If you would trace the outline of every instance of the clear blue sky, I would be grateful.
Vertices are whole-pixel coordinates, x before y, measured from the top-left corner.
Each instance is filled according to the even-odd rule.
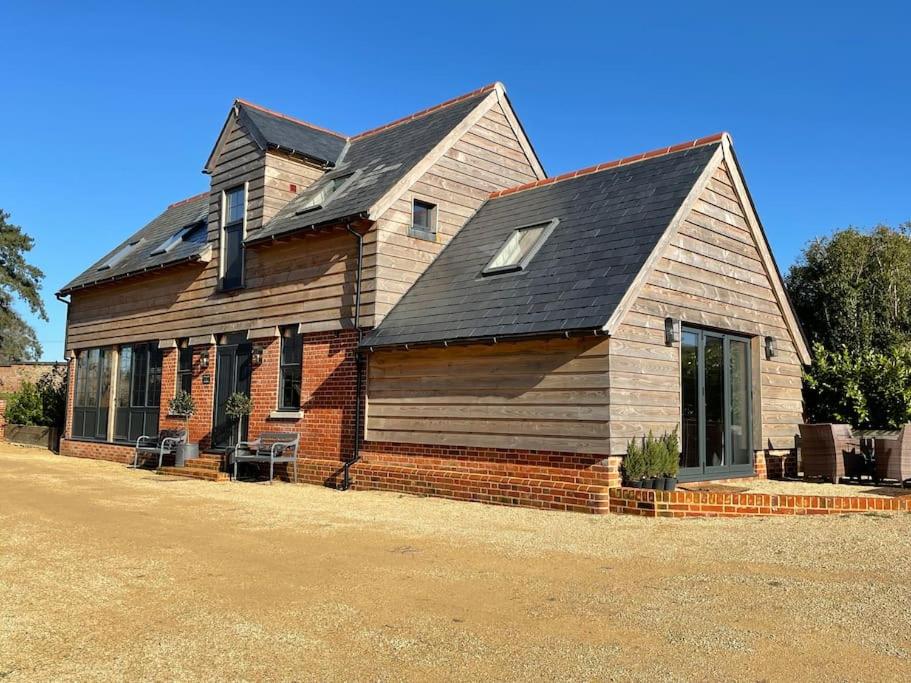
[[[800,7],[800,3],[673,3],[662,9],[651,3],[496,2],[346,3],[150,2],[144,10],[129,3],[17,3],[0,0],[3,52],[0,111],[0,205],[38,241],[31,259],[47,273],[44,292],[51,323],[35,322],[48,359],[62,357],[66,309],[52,293],[117,242],[149,221],[170,203],[208,188],[201,169],[235,97],[241,97],[351,135],[496,80],[502,80],[550,175],[723,130],[730,132],[781,269],[786,269],[809,239],[846,225],[898,224],[911,218],[911,53],[907,47],[911,10],[866,1],[851,9]]]

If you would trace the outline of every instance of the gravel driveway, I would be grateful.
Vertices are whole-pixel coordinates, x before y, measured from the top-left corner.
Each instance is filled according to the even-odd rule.
[[[0,681],[51,680],[633,680],[911,680],[911,515],[868,514],[842,517],[711,520],[661,520],[520,510],[372,492],[341,493],[313,486],[226,484],[171,479],[109,463],[63,458],[28,449],[0,445]]]

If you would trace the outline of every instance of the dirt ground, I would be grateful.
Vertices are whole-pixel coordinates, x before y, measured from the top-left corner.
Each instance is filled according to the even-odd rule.
[[[427,680],[910,680],[911,671],[911,515],[872,514],[840,517],[724,520],[656,520],[510,509],[381,493],[342,493],[312,486],[209,483],[168,478],[114,464],[65,458],[0,444],[0,680]]]

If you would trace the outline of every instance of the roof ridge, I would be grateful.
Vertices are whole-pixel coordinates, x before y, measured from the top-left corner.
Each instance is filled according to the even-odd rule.
[[[167,209],[171,209],[197,200],[203,198],[211,193],[207,190],[187,198],[178,201],[168,205]]]
[[[491,199],[585,175],[611,169],[644,160],[654,158],[676,152],[686,150],[720,141],[726,136],[731,137],[725,132],[720,132],[708,136],[666,147],[662,147],[646,152],[564,173],[559,175],[495,191],[489,194]]]
[[[329,134],[344,140],[348,140],[349,136],[315,124],[299,119],[290,116],[240,98],[235,98],[235,104],[241,104],[272,116],[280,118],[322,132]]]
[[[499,82],[494,82],[473,91],[453,98],[428,108],[419,111],[386,124],[357,134],[351,137],[350,140],[357,140],[389,129],[424,116],[439,110],[470,98],[494,90],[497,86]]]

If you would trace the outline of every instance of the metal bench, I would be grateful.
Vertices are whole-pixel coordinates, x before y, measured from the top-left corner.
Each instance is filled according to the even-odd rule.
[[[269,463],[269,481],[272,482],[274,475],[274,464],[279,463],[294,463],[294,482],[298,480],[297,463],[300,435],[296,433],[286,432],[262,432],[257,440],[251,441],[241,441],[234,448],[233,453],[234,479],[237,480],[237,470],[239,462]]]
[[[165,429],[160,431],[157,437],[144,435],[139,437],[136,442],[135,448],[134,463],[133,468],[138,468],[139,455],[158,455],[158,469],[162,468],[162,461],[165,454],[171,454],[175,453],[178,446],[186,442],[187,435],[185,429]]]

